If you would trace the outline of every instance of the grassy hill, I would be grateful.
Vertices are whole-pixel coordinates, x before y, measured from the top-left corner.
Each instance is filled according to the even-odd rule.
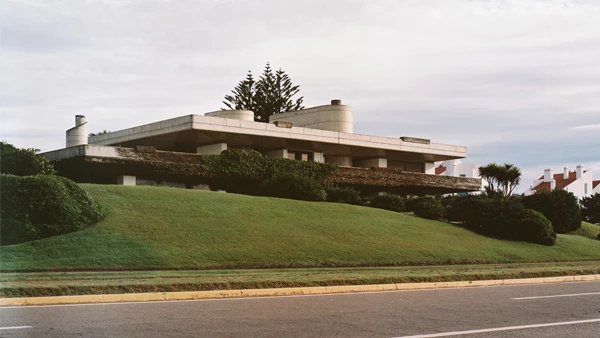
[[[408,215],[370,208],[340,204],[308,202],[169,188],[112,186],[104,185],[82,185],[97,201],[109,210],[107,219],[83,231],[27,243],[0,247],[0,268],[4,271],[126,269],[201,269],[369,266],[417,265],[440,264],[535,262],[585,260],[600,260],[600,242],[579,234],[559,235],[556,246],[551,247],[487,238],[444,222],[430,221]],[[593,235],[597,229],[588,223],[585,233]]]

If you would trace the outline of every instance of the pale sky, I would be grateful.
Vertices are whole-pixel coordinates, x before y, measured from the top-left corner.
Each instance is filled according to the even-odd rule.
[[[283,68],[300,87],[306,107],[328,104],[334,97],[353,107],[356,133],[395,137],[406,136],[429,138],[432,142],[465,145],[468,149],[466,162],[484,165],[491,162],[516,164],[524,173],[521,192],[548,166],[560,173],[565,165],[573,170],[578,163],[594,170],[594,177],[600,180],[600,0],[473,0],[269,1],[214,0],[210,1],[40,0],[1,0],[0,5],[0,139],[21,147],[32,147],[47,151],[64,147],[66,129],[73,127],[75,114],[86,114],[91,132],[112,131],[187,114],[202,114],[223,108],[222,100],[250,69],[258,76],[267,61],[275,68]]]

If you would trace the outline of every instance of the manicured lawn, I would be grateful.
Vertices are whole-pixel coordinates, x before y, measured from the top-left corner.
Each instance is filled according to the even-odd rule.
[[[559,235],[556,246],[551,247],[487,238],[444,222],[430,221],[408,215],[364,207],[327,203],[318,203],[169,188],[96,185],[83,185],[97,201],[108,209],[109,215],[107,219],[83,231],[27,243],[0,247],[0,266],[3,271],[100,270],[194,269],[231,269],[385,266],[488,263],[501,263],[600,260],[600,241],[579,235]]]

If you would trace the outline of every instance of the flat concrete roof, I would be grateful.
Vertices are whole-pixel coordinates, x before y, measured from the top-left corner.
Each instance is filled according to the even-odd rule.
[[[296,127],[286,128],[266,123],[200,115],[188,115],[90,137],[88,140],[90,144],[128,147],[134,147],[138,145],[152,146],[160,150],[187,152],[196,152],[196,147],[224,142],[231,148],[250,148],[260,151],[267,151],[285,148],[291,151],[322,152],[327,156],[350,156],[356,159],[364,159],[382,157],[391,160],[398,160],[422,162],[435,162],[466,157],[466,147],[435,143],[426,144],[409,142],[396,138],[375,136]]]

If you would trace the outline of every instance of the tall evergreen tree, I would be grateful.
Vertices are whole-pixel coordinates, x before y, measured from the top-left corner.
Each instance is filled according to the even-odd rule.
[[[254,110],[255,106],[254,98],[256,93],[256,88],[255,83],[256,83],[250,70],[249,69],[246,79],[242,80],[232,91],[233,95],[226,95],[224,103],[228,109],[239,110]],[[226,108],[221,108],[224,110]]]
[[[299,85],[294,85],[288,75],[281,68],[274,73],[269,63],[267,63],[264,70],[258,81],[254,81],[250,71],[245,80],[241,81],[232,92],[233,95],[227,95],[223,103],[230,109],[236,109],[253,110],[255,117],[255,121],[268,123],[271,115],[276,114],[304,109],[302,105],[303,97],[292,99],[299,93]]]

